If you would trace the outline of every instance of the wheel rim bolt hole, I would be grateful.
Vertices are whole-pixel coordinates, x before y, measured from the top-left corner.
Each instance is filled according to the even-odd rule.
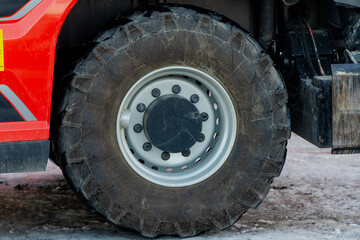
[[[148,152],[149,151],[152,149],[152,145],[148,142],[147,142],[143,144],[143,150]]]
[[[204,142],[205,140],[205,135],[202,133],[201,133],[198,139],[198,142]]]
[[[200,99],[198,95],[197,94],[193,94],[190,98],[191,102],[194,103],[198,103]]]
[[[216,132],[213,137],[213,139],[218,139],[216,138],[220,135],[218,134],[220,133]]]
[[[184,170],[188,168],[188,166],[184,166],[180,169],[183,170]]]
[[[218,106],[217,103],[214,103],[213,106],[214,110],[218,110]]]
[[[175,94],[179,94],[181,91],[181,87],[178,85],[174,85],[172,88],[172,92]]]
[[[145,112],[146,108],[146,105],[142,103],[139,103],[137,106],[137,111],[141,113]]]
[[[157,166],[153,166],[152,169],[156,171],[158,170],[158,167]]]
[[[217,118],[216,121],[216,125],[219,125],[220,123],[220,118]]]
[[[201,112],[201,119],[204,123],[205,122],[209,119],[209,115],[207,113],[203,112],[202,114]]]
[[[135,124],[133,128],[134,132],[139,133],[141,133],[143,129],[142,125],[140,124],[136,124],[136,126]]]
[[[161,93],[160,89],[156,88],[155,87],[152,91],[152,96],[156,98],[160,96],[161,94]]]
[[[212,147],[208,147],[206,150],[206,153],[209,153],[213,148]]]
[[[170,159],[171,156],[169,152],[163,152],[161,155],[162,160],[166,161]]]
[[[210,90],[207,90],[207,94],[210,98],[212,95],[212,94]]]
[[[137,160],[142,164],[145,164],[145,161],[141,159]]]
[[[199,158],[195,160],[195,163],[199,163],[201,160],[201,158]]]

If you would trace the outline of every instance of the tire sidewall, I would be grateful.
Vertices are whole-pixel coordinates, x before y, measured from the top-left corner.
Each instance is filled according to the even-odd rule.
[[[100,50],[94,52],[103,52],[104,46],[112,51],[107,54],[96,56],[103,63],[93,78],[91,86],[84,101],[76,104],[83,113],[81,127],[83,136],[81,146],[86,155],[86,162],[91,172],[92,179],[97,182],[98,189],[109,197],[108,207],[99,207],[96,197],[89,198],[90,204],[100,212],[111,211],[112,206],[117,205],[126,212],[143,219],[152,219],[156,216],[162,216],[156,221],[173,222],[195,221],[210,218],[237,203],[250,207],[256,199],[251,191],[259,178],[264,168],[265,160],[272,157],[271,143],[274,135],[273,124],[274,113],[272,111],[273,100],[267,97],[275,90],[284,86],[278,80],[267,86],[264,82],[268,79],[279,79],[273,67],[267,68],[267,75],[259,74],[262,70],[258,63],[262,51],[260,46],[255,43],[243,31],[232,26],[230,30],[233,40],[229,37],[226,41],[215,34],[215,25],[221,23],[206,15],[199,18],[209,18],[210,24],[207,32],[200,25],[194,29],[181,28],[180,23],[175,21],[174,15],[170,15],[174,23],[170,29],[164,27],[159,29],[155,20],[133,22],[120,29],[124,34],[115,35],[109,40],[102,41]],[[155,70],[170,66],[184,66],[198,69],[217,79],[227,92],[234,104],[237,118],[237,130],[235,143],[233,149],[225,163],[214,175],[199,183],[188,187],[172,188],[156,185],[140,177],[126,162],[118,146],[116,135],[116,123],[119,109],[122,101],[129,89],[142,77]],[[83,73],[95,56],[91,56],[89,61],[78,68],[78,73]],[[118,43],[125,33],[128,39],[128,43],[119,48]],[[286,111],[282,107],[277,114],[286,120]],[[138,30],[140,36],[130,35],[134,28]],[[277,147],[283,148],[283,144]]]

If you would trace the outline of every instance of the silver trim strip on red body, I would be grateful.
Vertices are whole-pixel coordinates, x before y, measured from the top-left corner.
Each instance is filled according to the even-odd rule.
[[[37,121],[37,119],[20,99],[8,86],[4,85],[0,85],[0,91],[10,102],[15,108],[22,116],[26,121]]]
[[[33,0],[29,2],[17,12],[14,15],[7,17],[0,18],[0,22],[3,21],[8,21],[21,19],[23,17],[36,7],[42,0]]]

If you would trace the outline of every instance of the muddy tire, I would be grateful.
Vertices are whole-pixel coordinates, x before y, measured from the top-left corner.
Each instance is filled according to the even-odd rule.
[[[126,25],[107,30],[96,40],[97,44],[89,56],[77,66],[73,80],[65,98],[61,112],[61,125],[58,129],[56,144],[60,164],[67,179],[77,193],[95,210],[116,225],[138,230],[144,236],[152,237],[163,235],[193,236],[212,228],[226,229],[238,220],[247,209],[257,207],[267,195],[274,177],[279,176],[285,161],[287,141],[290,135],[290,123],[286,105],[287,94],[280,76],[258,43],[240,28],[216,15],[200,13],[194,10],[177,7],[168,7],[158,11],[133,13]],[[157,94],[150,96],[156,85],[164,96],[174,96],[174,81],[183,88],[178,95],[196,107],[200,113],[207,111],[208,120],[202,123],[202,130],[206,139],[183,147],[191,150],[190,156],[174,150],[169,160],[165,162],[161,154],[167,148],[153,146],[148,155],[143,153],[144,143],[149,134],[134,128],[136,123],[145,125],[141,110],[137,109],[140,99],[146,102],[145,108],[158,98]],[[188,98],[195,93],[201,97],[199,103]]]

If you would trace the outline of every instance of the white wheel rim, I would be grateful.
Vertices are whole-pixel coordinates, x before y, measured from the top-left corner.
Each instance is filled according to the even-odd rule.
[[[168,187],[183,187],[193,185],[202,182],[216,173],[226,161],[230,154],[234,146],[237,129],[237,121],[234,107],[230,97],[226,91],[217,80],[204,72],[194,68],[179,66],[173,66],[156,70],[148,74],[136,82],[123,99],[119,109],[116,126],[118,144],[121,152],[128,165],[141,177],[155,184]],[[200,98],[199,102],[194,104],[200,111],[208,113],[209,119],[203,123],[203,128],[202,132],[205,136],[204,142],[198,142],[192,147],[190,156],[185,157],[180,153],[172,153],[169,160],[165,161],[160,157],[163,151],[153,146],[150,151],[143,150],[143,144],[148,141],[144,131],[138,133],[134,131],[134,127],[137,123],[143,126],[143,117],[144,113],[139,112],[136,108],[140,102],[148,106],[156,99],[151,93],[154,88],[160,89],[162,95],[167,95],[174,94],[171,88],[175,85],[179,85],[181,88],[179,95],[187,99],[193,94],[197,94]]]

